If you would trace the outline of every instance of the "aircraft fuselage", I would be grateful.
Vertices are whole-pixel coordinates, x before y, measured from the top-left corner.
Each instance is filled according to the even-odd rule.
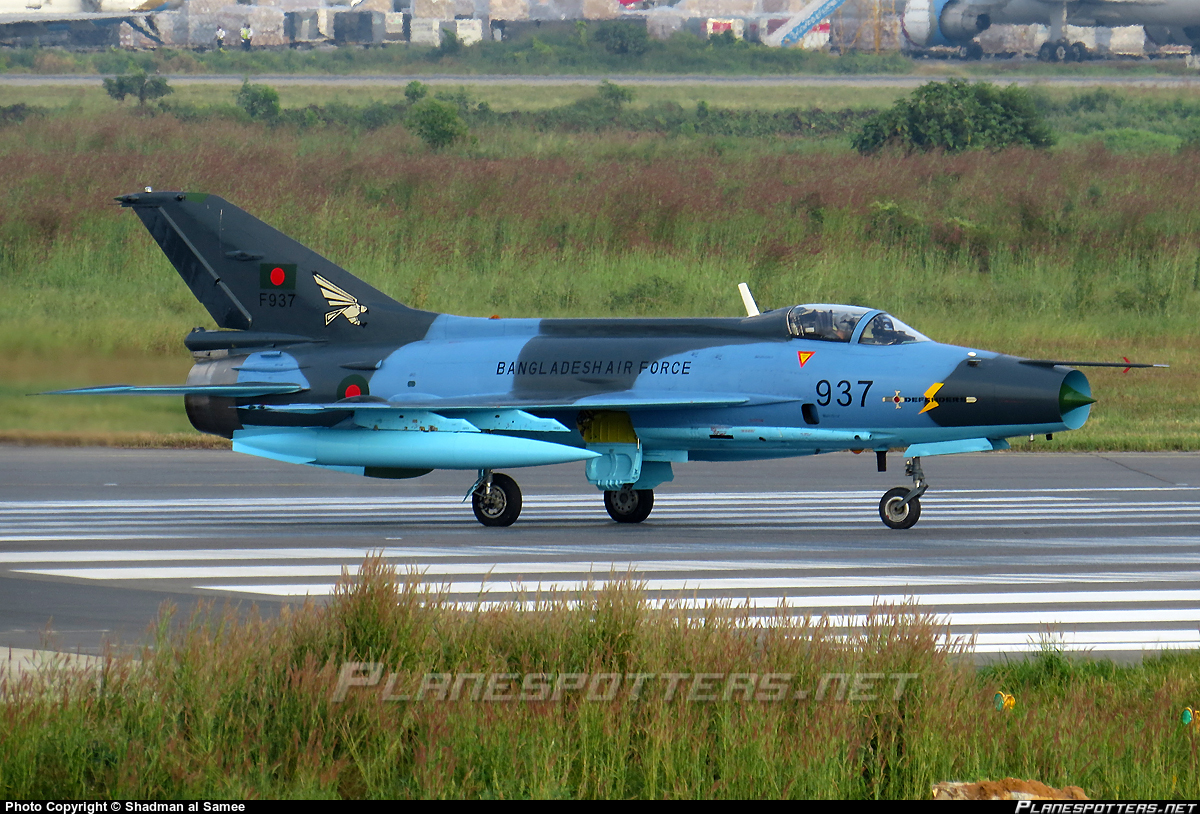
[[[1065,368],[1024,364],[1013,356],[927,341],[900,345],[870,345],[812,340],[787,335],[786,308],[753,317],[699,320],[587,320],[483,319],[440,314],[422,339],[394,348],[371,346],[287,347],[201,361],[189,382],[284,382],[302,384],[304,395],[261,398],[255,402],[334,402],[348,397],[371,397],[399,406],[416,403],[436,413],[438,400],[477,399],[481,405],[510,405],[558,421],[575,431],[568,442],[560,433],[524,433],[525,437],[585,445],[577,425],[588,400],[619,392],[629,396],[628,416],[645,452],[675,453],[673,460],[733,460],[810,454],[847,449],[884,450],[936,442],[1054,433],[1082,425],[1088,410],[1060,402],[1064,384],[1083,394],[1090,393],[1084,374]],[[197,424],[207,432],[275,426],[332,427],[351,412],[308,415],[240,409],[238,427]],[[698,395],[728,400],[717,405],[636,407],[639,398],[654,406]],[[572,407],[537,407],[567,400]],[[881,312],[867,311],[863,324]]]
[[[907,0],[902,18],[904,33],[909,43],[916,48],[965,44],[992,25],[1046,25],[1055,29],[1064,23],[1075,26],[1146,26],[1153,35],[1157,29],[1165,29],[1173,38],[1194,41],[1200,34],[1200,4],[1192,0],[1070,0],[1064,3],[1058,0]]]

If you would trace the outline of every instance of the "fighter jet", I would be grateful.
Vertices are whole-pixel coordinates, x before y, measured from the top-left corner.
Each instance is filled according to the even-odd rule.
[[[876,452],[878,471],[885,471],[888,451],[903,450],[911,483],[885,492],[878,513],[887,527],[906,530],[917,522],[927,485],[920,461],[929,456],[1004,449],[1010,436],[1049,435],[1083,426],[1094,402],[1088,380],[1074,362],[1019,358],[981,349],[939,344],[888,313],[868,307],[827,304],[794,305],[761,313],[743,284],[747,317],[679,319],[584,319],[474,318],[412,309],[386,296],[335,264],[214,194],[145,191],[116,198],[134,212],[220,329],[194,329],[183,341],[196,360],[185,385],[94,387],[57,392],[67,394],[183,395],[188,419],[199,431],[229,438],[237,452],[376,478],[413,478],[439,468],[476,473],[467,491],[476,517],[484,526],[508,526],[518,519],[523,496],[515,480],[496,470],[581,461],[587,481],[603,493],[606,511],[617,523],[641,523],[652,511],[655,488],[673,478],[673,465],[690,461],[735,461],[808,456],[845,450]]]

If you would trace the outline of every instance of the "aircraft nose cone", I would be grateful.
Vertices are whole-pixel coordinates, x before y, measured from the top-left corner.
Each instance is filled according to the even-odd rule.
[[[1065,381],[1064,381],[1060,388],[1059,397],[1059,406],[1060,410],[1064,415],[1078,408],[1087,406],[1096,403],[1095,399],[1075,389]]]
[[[1088,379],[1078,370],[1032,364],[1015,357],[1000,356],[975,362],[964,361],[954,370],[936,394],[938,406],[924,412],[933,422],[942,426],[978,426],[1035,427],[1039,433],[1055,425],[1069,429],[1078,429],[1087,421],[1093,401]]]
[[[1091,405],[1096,403],[1096,399],[1092,398],[1090,384],[1084,374],[1077,370],[1071,370],[1064,378],[1059,388],[1058,404],[1063,423],[1069,429],[1077,429],[1085,423],[1090,414]]]

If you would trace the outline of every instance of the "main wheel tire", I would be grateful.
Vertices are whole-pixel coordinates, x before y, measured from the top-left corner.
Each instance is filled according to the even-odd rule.
[[[884,524],[893,529],[907,529],[913,527],[917,522],[920,516],[921,510],[919,498],[914,498],[902,506],[898,505],[911,490],[904,487],[897,487],[886,492],[881,499],[879,506],[879,514]]]
[[[634,490],[629,487],[618,491],[605,491],[604,496],[605,507],[611,518],[620,523],[639,523],[645,520],[652,511],[654,499],[653,490]]]
[[[472,494],[472,507],[476,518],[483,525],[493,527],[504,527],[512,525],[520,515],[522,504],[522,496],[519,486],[512,478],[501,473],[493,473],[491,490],[485,494],[483,485]]]
[[[1040,47],[1037,58],[1041,62],[1049,62],[1053,61],[1053,51],[1054,47],[1053,43],[1047,41]]]
[[[1072,54],[1069,44],[1065,42],[1061,42],[1054,45],[1053,58],[1053,62],[1064,63],[1070,61]]]
[[[1071,47],[1073,61],[1081,63],[1088,61],[1090,58],[1090,54],[1086,46],[1081,42],[1074,42]]]

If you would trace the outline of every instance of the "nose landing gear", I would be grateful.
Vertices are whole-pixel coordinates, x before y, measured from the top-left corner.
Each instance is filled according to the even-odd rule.
[[[511,477],[501,473],[494,473],[490,470],[483,470],[470,493],[473,511],[478,521],[485,526],[496,527],[511,526],[519,517],[522,506],[522,496],[519,486]]]
[[[906,474],[913,478],[913,488],[898,487],[887,491],[883,496],[879,505],[879,515],[885,525],[893,529],[907,529],[913,527],[918,521],[921,511],[919,498],[927,489],[928,485],[921,467],[919,457],[915,457],[906,462]]]

